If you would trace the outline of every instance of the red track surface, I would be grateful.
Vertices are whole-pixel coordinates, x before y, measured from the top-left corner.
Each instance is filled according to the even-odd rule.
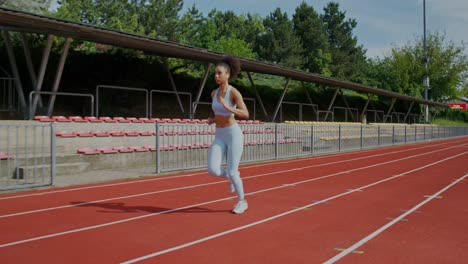
[[[235,201],[227,192],[228,187],[225,180],[208,176],[206,172],[189,173],[131,181],[0,195],[0,263],[119,263],[131,260],[139,260],[143,263],[318,263],[337,261],[343,263],[466,263],[468,243],[466,232],[468,228],[468,165],[468,137],[449,140],[318,157],[244,166],[241,169],[250,209],[241,216],[229,213]],[[432,196],[446,188],[438,197]]]

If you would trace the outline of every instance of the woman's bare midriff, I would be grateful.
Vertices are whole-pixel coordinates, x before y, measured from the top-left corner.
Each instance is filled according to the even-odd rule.
[[[233,116],[227,116],[215,115],[214,119],[216,126],[216,127],[220,128],[227,127],[234,125],[236,122]]]

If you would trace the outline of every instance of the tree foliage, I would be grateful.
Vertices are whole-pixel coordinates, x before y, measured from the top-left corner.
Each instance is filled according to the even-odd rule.
[[[44,14],[50,8],[51,0],[0,0],[0,6],[28,12],[39,14]]]
[[[339,3],[331,2],[326,5],[322,17],[325,27],[325,32],[328,38],[329,51],[331,55],[330,69],[332,76],[347,80],[362,82],[364,78],[364,74],[366,65],[365,51],[363,46],[357,44],[357,38],[352,34],[357,25],[357,21],[354,19],[346,19],[346,12],[339,10]]]
[[[391,55],[380,59],[375,59],[372,63],[374,67],[370,77],[374,79],[377,86],[398,92],[413,96],[422,97],[424,93],[424,89],[422,81],[425,74],[424,65],[424,50],[422,37],[414,40],[401,47],[393,47]],[[457,46],[452,42],[445,40],[445,36],[437,33],[430,33],[427,39],[427,48],[429,60],[428,65],[428,74],[430,81],[429,99],[436,100],[448,100],[457,97],[460,93],[458,89],[465,85],[468,69],[468,59],[465,53],[463,46]]]
[[[293,16],[293,25],[295,33],[299,36],[303,49],[302,55],[304,59],[303,68],[310,72],[319,73],[327,76],[331,75],[330,69],[331,55],[329,51],[328,39],[325,30],[325,25],[319,14],[315,11],[313,7],[304,2],[299,6],[297,7]]]
[[[299,38],[294,32],[292,23],[288,18],[287,13],[282,13],[280,8],[278,8],[264,19],[264,24],[265,30],[258,38],[258,44],[256,47],[256,51],[263,60],[274,63],[290,67],[299,68],[303,63],[303,56],[302,58],[303,49]]]

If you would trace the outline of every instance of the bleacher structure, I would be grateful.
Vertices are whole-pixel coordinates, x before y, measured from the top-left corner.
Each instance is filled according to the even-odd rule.
[[[162,172],[206,167],[208,150],[214,137],[216,127],[206,124],[207,120],[192,119],[100,117],[60,116],[36,116],[34,121],[18,121],[14,124],[7,124],[7,121],[0,121],[0,187],[4,189],[50,184],[54,181],[48,175],[70,175],[101,170],[151,167],[156,172]],[[268,123],[255,120],[238,120],[244,135],[244,153],[241,162],[253,162],[338,152],[452,137],[468,135],[468,128],[448,128],[431,125],[373,124],[327,122],[288,121],[284,123]]]

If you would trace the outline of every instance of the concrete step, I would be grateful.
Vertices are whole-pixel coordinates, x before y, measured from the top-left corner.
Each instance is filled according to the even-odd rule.
[[[39,154],[35,155],[28,154],[28,156],[27,156],[23,154],[15,156],[15,160],[16,162],[21,165],[25,165],[26,164],[31,165],[35,163],[48,164],[51,162],[51,156],[49,155],[45,155],[43,156]],[[57,153],[56,156],[56,162],[57,164],[64,163],[73,163],[80,162],[82,161],[81,156],[80,154],[65,154]]]
[[[62,175],[82,173],[89,170],[90,164],[83,162],[76,162],[74,163],[61,163],[56,165],[56,175]],[[19,179],[24,179],[26,175],[26,177],[30,178],[34,177],[34,171],[36,172],[36,176],[44,174],[46,176],[50,176],[50,165],[35,165],[37,166],[19,167],[18,169]]]
[[[28,155],[32,155],[36,152],[36,155],[42,155],[42,154],[46,155],[50,154],[50,143],[45,144],[44,146],[38,145],[29,144],[27,145],[22,144],[17,146],[12,142],[9,144],[2,142],[0,142],[0,151],[7,152],[11,155],[22,155],[26,153],[27,151]],[[56,151],[57,153],[64,152],[66,149],[64,145],[56,145]]]

